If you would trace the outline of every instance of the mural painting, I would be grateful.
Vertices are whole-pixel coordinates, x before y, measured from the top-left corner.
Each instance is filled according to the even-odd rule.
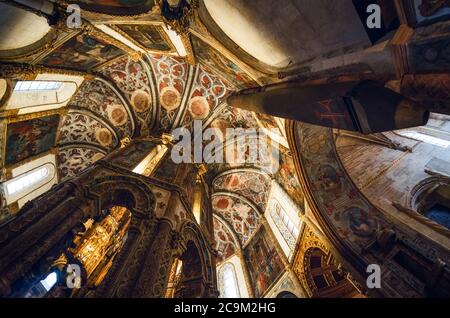
[[[241,89],[244,88],[249,88],[257,86],[256,82],[245,73],[241,68],[204,42],[195,36],[192,36],[192,41],[196,57],[203,66],[207,68],[210,73],[216,73],[223,77],[231,84],[237,88]]]
[[[145,49],[157,51],[170,52],[174,51],[174,49],[166,35],[162,27],[157,25],[145,25],[123,24],[117,24],[113,27],[117,28],[144,47]]]
[[[153,102],[154,104],[152,84],[150,78],[151,76],[143,62],[133,61],[128,55],[115,60],[100,71],[104,75],[113,79],[113,80],[124,96],[128,98],[137,118],[140,128],[145,131],[153,120]]]
[[[78,69],[85,71],[89,70],[121,55],[125,53],[116,47],[101,40],[84,34],[78,34],[66,42],[41,61],[40,63],[50,67],[62,67]]]
[[[50,150],[54,146],[60,118],[59,114],[46,117],[33,119],[31,120],[13,123],[9,124],[7,128],[6,154],[5,163],[7,165],[11,165],[28,158]]]
[[[85,82],[74,96],[68,106],[82,107],[92,111],[99,116],[108,119],[111,124],[116,128],[120,140],[128,136],[132,136],[134,132],[132,122],[127,110],[126,106],[120,97],[104,82],[100,80],[94,80]]]
[[[237,247],[232,235],[229,229],[222,222],[217,216],[213,218],[214,231],[214,235],[216,243],[216,249],[218,252],[217,263],[221,263],[236,253]]]
[[[275,176],[275,178],[277,181],[301,209],[304,209],[304,196],[301,189],[300,184],[297,177],[293,160],[291,155],[288,149],[283,147],[280,144],[280,158],[279,169]]]
[[[268,235],[263,227],[261,228],[251,241],[244,251],[244,257],[248,267],[250,276],[250,280],[253,284],[255,295],[258,298],[264,296],[265,292],[267,292],[283,272],[284,268],[282,261],[276,250],[274,244],[268,239]]]
[[[232,196],[224,195],[215,195],[212,200],[212,204],[214,211],[229,223],[236,233],[240,240],[242,245],[245,245],[257,230],[260,224],[259,215],[257,211],[246,202],[243,200]]]
[[[88,167],[95,162],[103,158],[105,154],[92,149],[86,148],[65,148],[58,151],[57,159],[59,175],[61,181],[64,181],[70,178],[79,174]]]
[[[159,97],[159,101],[161,105],[160,111],[159,130],[169,130],[173,124],[180,109],[182,98],[184,94],[187,83],[189,68],[187,64],[181,59],[174,57],[153,54],[149,55],[151,64],[156,74],[156,78]]]
[[[214,180],[213,187],[215,191],[227,191],[236,193],[245,197],[258,206],[260,206],[262,211],[265,210],[271,185],[271,180],[269,175],[263,174],[256,171],[241,171],[228,174],[221,176]]]

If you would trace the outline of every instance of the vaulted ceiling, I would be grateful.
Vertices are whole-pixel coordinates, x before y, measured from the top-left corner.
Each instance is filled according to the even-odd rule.
[[[84,27],[80,29],[50,26],[47,33],[29,41],[42,44],[38,49],[19,43],[11,57],[4,60],[28,64],[43,68],[46,72],[84,76],[84,81],[61,112],[57,131],[53,147],[56,151],[59,180],[63,181],[77,174],[121,145],[122,139],[150,135],[159,136],[163,133],[169,133],[178,127],[192,128],[193,120],[201,120],[204,128],[211,127],[220,129],[224,132],[226,128],[252,128],[277,129],[275,139],[285,145],[280,145],[280,169],[273,173],[264,171],[262,164],[222,164],[210,165],[206,178],[213,192],[212,202],[215,215],[214,223],[216,238],[221,259],[227,258],[231,252],[243,247],[258,229],[267,204],[272,181],[278,182],[299,206],[303,208],[303,198],[290,153],[286,146],[283,122],[270,117],[255,114],[228,106],[226,100],[230,93],[276,80],[276,77],[264,74],[243,62],[208,31],[200,19],[196,19],[185,47],[187,56],[180,54],[176,39],[163,22],[152,1],[76,1],[81,5]],[[33,30],[40,21],[37,17],[36,22],[20,29],[27,34],[33,34]],[[130,19],[124,12],[137,15]],[[13,26],[16,22],[10,20],[9,25]],[[23,10],[11,6],[12,10]]]

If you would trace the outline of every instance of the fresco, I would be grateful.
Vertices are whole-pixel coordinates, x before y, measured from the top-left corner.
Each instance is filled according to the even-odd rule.
[[[98,144],[111,150],[117,146],[119,142],[113,133],[103,124],[94,118],[81,113],[69,113],[63,117],[61,128],[58,135],[58,144],[62,145],[70,143],[84,142],[94,144]]]
[[[125,56],[110,63],[99,72],[112,79],[123,94],[129,100],[134,111],[140,128],[145,131],[153,121],[154,101],[154,97],[153,86],[150,79],[151,76],[143,62],[133,61],[130,57]]]
[[[188,65],[181,59],[175,57],[165,56],[153,54],[149,54],[151,64],[155,73],[159,97],[159,101],[161,106],[160,110],[159,127],[160,131],[170,130],[180,110],[182,96],[184,95],[187,83],[188,71]]]
[[[289,195],[296,204],[303,210],[304,208],[304,196],[299,183],[292,156],[287,148],[280,146],[280,156],[279,169],[275,176],[276,180],[280,185]]]
[[[38,118],[26,121],[18,122],[9,124],[7,128],[6,150],[5,163],[7,165],[11,165],[28,158],[50,150],[54,146],[60,118],[59,114],[46,117]]]
[[[271,180],[269,176],[258,172],[258,170],[252,171],[244,170],[246,171],[240,171],[227,174],[219,177],[213,181],[213,188],[215,192],[224,191],[233,192],[243,196],[258,206],[259,206],[262,211],[265,211],[271,186]]]
[[[195,36],[191,37],[196,58],[211,73],[217,73],[235,87],[241,89],[254,87],[258,86],[256,82],[244,72],[241,68],[231,61],[226,58],[216,50]]]
[[[214,195],[212,202],[213,210],[230,224],[239,238],[242,245],[245,245],[260,226],[260,221],[258,212],[253,209],[249,204],[238,198],[231,196],[218,194],[220,195]]]
[[[105,154],[92,149],[86,148],[65,148],[58,151],[57,159],[58,169],[58,174],[60,178],[60,181],[64,181],[72,177],[77,175],[88,167],[93,163],[103,158]]]
[[[121,55],[125,53],[116,47],[101,40],[84,34],[78,34],[63,44],[43,59],[40,63],[50,67],[61,67],[78,69],[85,71],[89,70]]]
[[[339,236],[354,244],[361,249],[367,241],[374,238],[379,227],[383,225],[384,221],[380,217],[380,212],[367,201],[360,193],[344,171],[336,152],[332,133],[330,129],[310,125],[302,124],[302,129],[298,133],[300,159],[308,177],[308,182],[315,197],[315,201],[320,209],[324,212],[332,225],[336,230]]]
[[[218,253],[217,262],[220,263],[224,261],[230,257],[235,253],[237,249],[236,244],[230,231],[222,222],[220,219],[215,216],[213,219],[214,231],[215,240],[216,244],[216,249]]]
[[[244,250],[244,257],[249,270],[250,278],[254,288],[256,298],[262,297],[271,287],[277,280],[284,271],[284,267],[281,259],[274,245],[270,240],[263,226],[253,238]]]
[[[229,86],[228,82],[223,80],[219,77],[210,73],[203,67],[199,64],[198,71],[187,107],[187,111],[183,120],[182,125],[189,125],[194,120],[205,120],[211,112],[213,112],[218,105],[223,102],[231,91],[231,87]]]
[[[170,52],[174,51],[173,47],[168,43],[170,43],[166,36],[164,31],[161,26],[155,25],[146,25],[124,24],[117,24],[113,26],[119,29],[137,42],[146,49],[159,51]]]
[[[100,80],[93,80],[84,82],[69,104],[70,107],[81,107],[91,111],[108,121],[116,128],[120,140],[127,136],[132,136],[134,132],[130,116],[128,114],[127,105],[125,105],[120,97],[106,84]]]

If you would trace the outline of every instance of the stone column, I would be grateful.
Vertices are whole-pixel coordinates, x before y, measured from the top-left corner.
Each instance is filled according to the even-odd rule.
[[[101,284],[94,290],[85,292],[86,297],[131,297],[134,289],[138,281],[143,262],[148,253],[148,242],[153,240],[156,226],[154,220],[142,220],[133,215],[131,224],[128,230],[127,239],[125,244],[115,260]],[[83,297],[83,293],[79,293],[76,297]]]
[[[78,191],[73,184],[63,184],[48,195],[43,196],[23,208],[19,213],[17,217],[0,228],[0,270],[2,274],[0,278],[0,296],[6,296],[12,292],[11,285],[24,276],[38,262],[44,261],[44,257],[50,253],[57,257],[64,252],[71,242],[74,235],[70,235],[77,226],[86,219],[95,215],[96,209],[93,201],[83,200],[82,193]]]
[[[178,235],[174,231],[172,221],[179,199],[179,193],[174,191],[170,196],[168,205],[164,217],[158,223],[154,239],[148,245],[148,253],[146,259],[141,265],[142,271],[136,284],[136,287],[132,293],[132,297],[150,297],[159,298],[164,296],[168,281],[170,269],[177,246],[178,240]]]

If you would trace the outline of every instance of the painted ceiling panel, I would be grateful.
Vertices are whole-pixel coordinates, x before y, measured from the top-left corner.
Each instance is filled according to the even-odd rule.
[[[225,224],[215,215],[213,221],[214,231],[214,235],[216,243],[216,247],[215,247],[218,252],[218,256],[217,261],[218,263],[222,262],[233,255],[238,250],[237,243],[234,239],[233,235]]]
[[[129,57],[125,56],[108,65],[103,70],[102,68],[101,73],[109,78],[111,78],[124,95],[129,101],[138,120],[139,126],[142,130],[147,131],[150,124],[154,121],[153,115],[156,107],[154,99],[154,87],[148,70],[144,61],[134,61]]]
[[[6,147],[5,165],[11,165],[19,163],[21,161],[45,152],[50,150],[54,147],[58,127],[60,120],[60,115],[52,115],[50,116],[24,121],[12,123],[7,126]]]
[[[112,131],[98,120],[85,114],[76,112],[71,112],[63,117],[58,137],[58,144],[63,145],[73,143],[87,143],[94,144],[107,149],[112,150],[118,145],[119,141],[116,136],[114,131]]]
[[[71,68],[79,70],[87,71],[99,66],[104,63],[125,53],[116,47],[98,38],[83,34],[78,34],[67,41],[43,59],[40,63],[49,67],[60,67]]]
[[[219,194],[213,196],[212,204],[214,212],[218,214],[230,224],[239,238],[242,245],[245,245],[260,226],[260,220],[259,213],[251,206],[246,202],[236,197],[228,195]]]
[[[159,129],[167,131],[171,128],[179,113],[183,107],[182,103],[185,92],[189,89],[188,84],[189,66],[181,59],[174,57],[150,54],[149,56],[156,78],[160,106],[159,123]]]
[[[71,177],[76,176],[96,161],[104,157],[105,154],[98,150],[88,148],[74,147],[67,148],[59,149],[57,157],[58,172],[60,181],[64,181]]]
[[[271,184],[271,180],[268,175],[261,173],[257,170],[251,171],[239,171],[227,173],[226,174],[215,179],[213,183],[213,189],[218,192],[223,191],[233,192],[239,194],[258,206],[263,212],[265,209],[270,191]]]
[[[85,108],[90,110],[111,123],[111,125],[117,129],[120,139],[124,138],[124,137],[133,135],[133,128],[127,108],[117,94],[107,85],[103,81],[97,80],[93,80],[84,83],[80,89],[75,95],[69,105],[70,108],[71,106]]]

